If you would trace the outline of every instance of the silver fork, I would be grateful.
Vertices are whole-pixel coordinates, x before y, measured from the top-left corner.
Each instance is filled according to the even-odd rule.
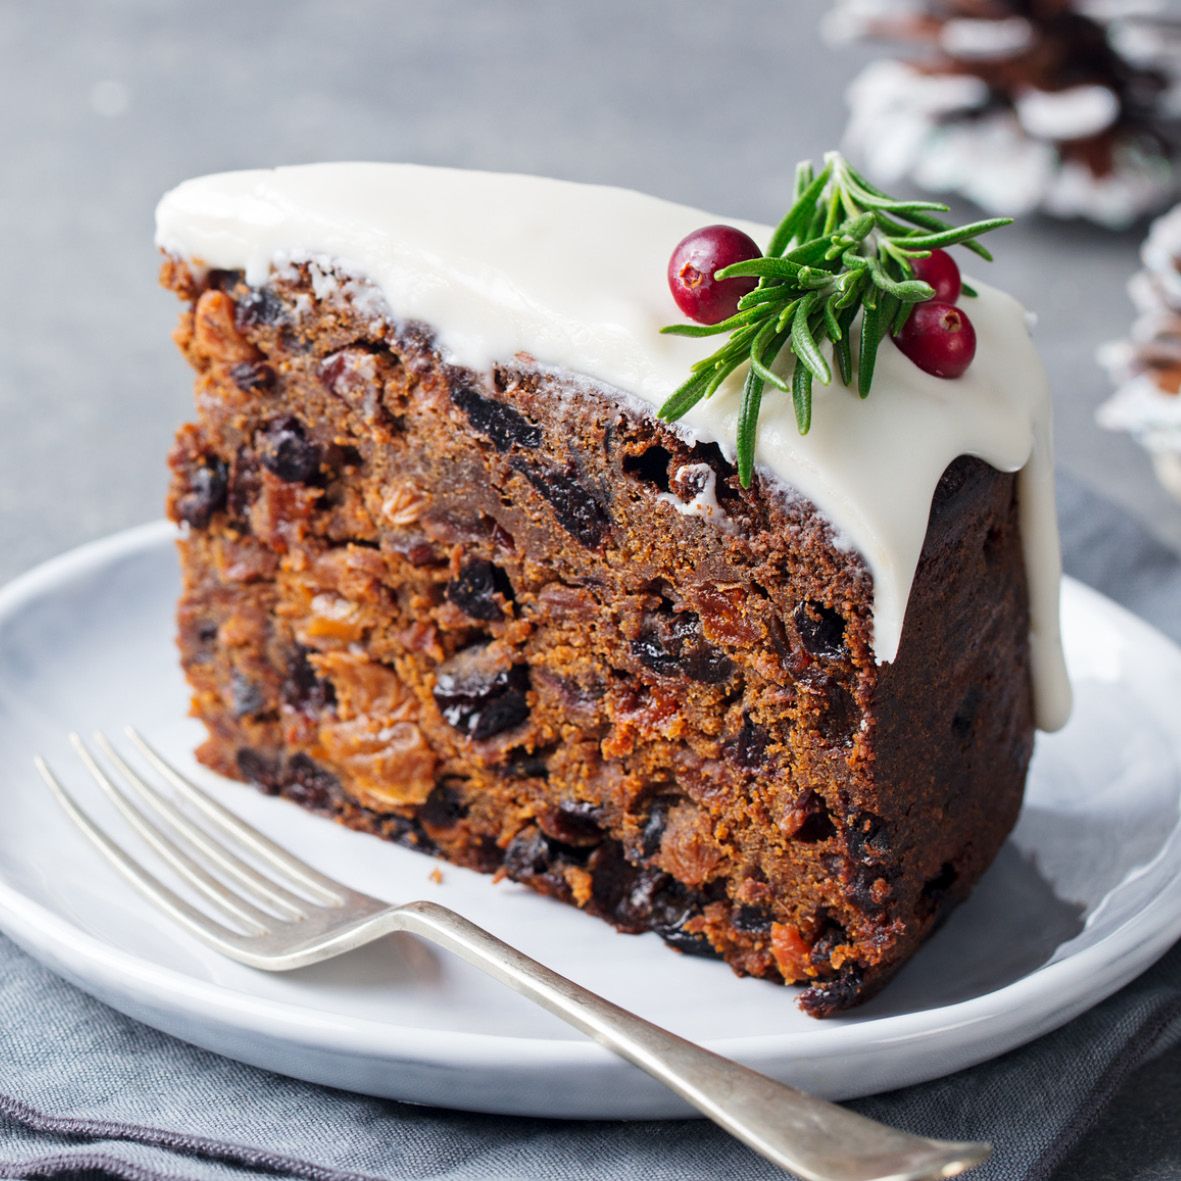
[[[106,770],[76,733],[69,739],[90,774],[141,838],[221,916],[213,919],[166,886],[92,822],[40,756],[35,766],[70,818],[138,891],[203,942],[232,959],[261,970],[285,971],[330,959],[401,929],[443,947],[534,1001],[661,1082],[710,1119],[769,1160],[808,1181],[929,1181],[956,1176],[987,1159],[991,1146],[975,1142],[947,1142],[907,1135],[774,1080],[658,1027],[552,971],[446,907],[424,900],[394,905],[353,890],[310,867],[229,812],[169,764],[143,737],[130,727],[125,732],[145,760],[175,791],[171,799],[133,769],[101,732],[93,739],[107,764]],[[174,802],[178,797],[203,823],[197,824]],[[135,804],[126,788],[148,809]]]

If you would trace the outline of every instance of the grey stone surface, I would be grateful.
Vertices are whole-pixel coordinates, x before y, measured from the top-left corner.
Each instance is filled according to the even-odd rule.
[[[0,195],[0,232],[6,269],[0,297],[0,580],[74,543],[159,515],[164,487],[162,456],[188,405],[188,376],[167,340],[175,306],[156,288],[151,213],[159,193],[188,175],[219,169],[327,159],[393,159],[534,172],[637,187],[725,213],[772,220],[782,211],[794,161],[835,144],[843,122],[842,87],[867,54],[824,48],[815,29],[825,0],[582,0],[340,0],[333,4],[296,0],[208,0],[201,4],[42,1],[0,4],[0,103],[5,166]],[[1040,315],[1039,338],[1054,384],[1060,465],[1123,505],[1180,550],[1181,510],[1156,487],[1142,454],[1129,441],[1100,433],[1091,418],[1108,385],[1092,359],[1097,344],[1124,331],[1131,313],[1122,285],[1134,270],[1137,233],[1116,235],[1034,219],[1003,234],[989,279],[1012,290]],[[1063,1177],[1139,1176],[1160,1177],[1174,1126],[1146,1117],[1134,1089]],[[1181,1062],[1175,1054],[1144,1077],[1153,1092],[1181,1101]]]
[[[341,0],[337,3],[212,0],[198,6],[41,0],[0,5],[5,157],[0,219],[8,281],[0,285],[0,540],[0,578],[77,541],[156,515],[164,491],[160,457],[185,409],[188,381],[166,338],[175,307],[154,285],[152,210],[159,193],[187,175],[219,169],[325,159],[398,159],[546,173],[638,187],[728,213],[772,220],[782,210],[794,161],[836,143],[843,123],[843,87],[866,53],[825,49],[815,29],[824,0],[643,0],[520,0],[480,3],[469,0]],[[1091,413],[1108,388],[1092,357],[1097,343],[1123,330],[1131,315],[1122,285],[1135,267],[1135,237],[1033,220],[1005,233],[989,277],[1022,297],[1041,316],[1039,338],[1054,381],[1060,462],[1139,514],[1181,547],[1181,511],[1158,490],[1137,447],[1094,427]]]

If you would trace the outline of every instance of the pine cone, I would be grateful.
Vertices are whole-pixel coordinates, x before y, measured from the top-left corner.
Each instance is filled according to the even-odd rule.
[[[959,192],[990,211],[1016,215],[1038,210],[1062,217],[1080,216],[1117,228],[1176,199],[1178,188],[1176,160],[1181,132],[1181,21],[1142,14],[1106,17],[1070,0],[840,0],[826,25],[831,37],[880,39],[901,43],[916,50],[915,61],[883,60],[868,67],[851,85],[847,149],[887,184],[908,178],[932,190]]]
[[[1109,429],[1128,431],[1153,454],[1158,473],[1170,491],[1181,498],[1181,204],[1154,222],[1140,252],[1144,268],[1129,282],[1129,292],[1138,313],[1129,339],[1103,346],[1099,356],[1117,386],[1116,394],[1098,410],[1098,422]]]

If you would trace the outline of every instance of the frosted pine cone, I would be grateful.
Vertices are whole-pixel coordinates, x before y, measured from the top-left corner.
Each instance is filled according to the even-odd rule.
[[[1099,355],[1117,386],[1116,394],[1098,410],[1098,422],[1109,429],[1128,431],[1151,452],[1161,481],[1181,499],[1181,204],[1155,222],[1140,252],[1145,267],[1131,281],[1128,289],[1138,313],[1129,339],[1104,346]]]
[[[914,61],[884,60],[871,65],[851,84],[847,149],[887,185],[905,178],[936,192],[958,192],[990,211],[1016,215],[1038,210],[1060,217],[1083,217],[1115,228],[1175,200],[1178,190],[1177,153],[1181,119],[1181,23],[1130,3],[1106,6],[1120,15],[1068,0],[840,0],[826,24],[831,37],[879,39],[915,47]]]

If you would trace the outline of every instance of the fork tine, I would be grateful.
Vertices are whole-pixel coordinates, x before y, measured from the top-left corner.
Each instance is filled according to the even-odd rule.
[[[273,918],[245,899],[238,896],[210,874],[206,869],[136,808],[99,765],[78,734],[70,733],[69,741],[94,780],[117,808],[134,831],[152,847],[160,857],[217,907],[244,925],[252,934],[267,932]]]
[[[37,770],[66,813],[80,830],[133,886],[183,926],[202,939],[220,945],[234,937],[234,932],[199,911],[167,887],[130,857],[102,831],[76,803],[42,758],[38,755],[34,761]]]
[[[311,903],[261,874],[192,822],[156,789],[135,772],[119,754],[102,732],[96,732],[93,738],[103,753],[141,798],[163,819],[184,836],[223,872],[279,910],[283,918],[296,919],[305,918]]]
[[[174,788],[221,828],[270,864],[284,869],[299,880],[308,888],[317,892],[326,904],[339,905],[346,901],[341,884],[321,873],[275,844],[260,832],[223,807],[168,763],[133,727],[127,726],[125,733],[154,767]]]

